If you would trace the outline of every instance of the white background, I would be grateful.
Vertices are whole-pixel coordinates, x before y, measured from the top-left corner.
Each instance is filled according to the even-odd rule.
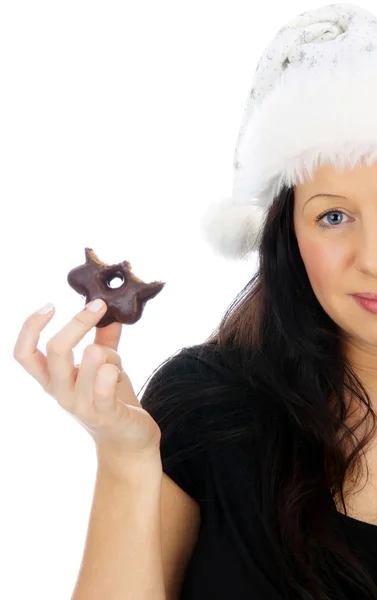
[[[195,0],[185,2],[68,0],[64,2],[5,0],[0,9],[0,86],[1,312],[1,413],[0,438],[1,482],[0,501],[1,599],[69,600],[74,588],[84,547],[96,470],[95,448],[89,435],[11,356],[23,320],[46,302],[53,302],[57,312],[41,335],[39,347],[44,353],[47,341],[84,307],[85,301],[66,283],[69,270],[85,262],[84,247],[90,247],[108,265],[129,259],[135,274],[146,281],[165,280],[165,289],[147,304],[142,319],[133,326],[124,325],[118,353],[136,391],[163,360],[184,346],[203,342],[216,327],[227,307],[255,272],[256,260],[237,263],[216,256],[200,235],[200,221],[207,205],[231,194],[233,153],[244,106],[260,54],[281,26],[298,14],[324,2],[270,2]],[[75,362],[80,363],[84,347],[94,341],[94,329],[75,348]],[[373,11],[373,2],[364,2],[362,6]]]

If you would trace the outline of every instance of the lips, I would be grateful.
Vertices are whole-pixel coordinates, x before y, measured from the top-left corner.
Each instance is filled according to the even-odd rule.
[[[362,293],[352,294],[352,295],[367,299],[373,300],[377,300],[377,293],[367,292],[366,293]]]
[[[374,314],[377,315],[377,301],[376,299],[366,298],[356,294],[351,295],[353,296],[355,300],[361,307],[369,312]]]

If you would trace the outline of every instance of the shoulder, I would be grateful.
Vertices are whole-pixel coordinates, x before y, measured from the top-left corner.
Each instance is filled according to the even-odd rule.
[[[170,357],[155,370],[147,381],[141,400],[141,405],[153,418],[159,426],[161,431],[160,449],[164,472],[193,498],[199,501],[203,494],[208,458],[207,445],[210,437],[215,437],[214,424],[217,413],[216,405],[219,401],[213,392],[221,375],[221,368],[218,357],[212,348],[203,345],[182,348],[178,353]]]
[[[220,455],[219,450],[224,449],[226,460],[232,462],[234,454],[230,451],[232,446],[239,449],[249,442],[255,420],[249,407],[255,404],[251,388],[237,370],[225,365],[226,361],[214,344],[205,344],[183,348],[176,354],[170,357],[154,371],[147,382],[140,404],[154,419],[161,429],[161,440],[160,447],[164,471],[190,495],[197,500],[201,496],[208,466]]]
[[[223,367],[220,354],[215,343],[207,344],[206,343],[182,348],[175,354],[170,357],[163,363],[162,363],[154,373],[158,374],[159,378],[164,377],[172,377],[179,374],[194,373],[199,376],[211,372],[216,372],[220,375],[223,371]]]
[[[164,387],[179,384],[183,385],[188,384],[198,384],[205,379],[209,374],[221,376],[221,368],[219,356],[213,347],[207,347],[205,344],[188,347],[184,347],[175,354],[169,357],[156,368],[148,378],[143,387],[143,405],[148,405],[151,400],[151,395],[156,394]]]
[[[158,415],[158,411],[173,413],[175,408],[187,415],[193,412],[203,411],[206,406],[218,406],[226,395],[225,391],[232,385],[231,381],[234,377],[224,363],[215,343],[206,343],[183,348],[167,359],[155,369],[143,386],[143,390],[141,403],[143,408]]]
[[[196,408],[197,410],[202,404],[197,395],[216,377],[221,377],[221,368],[218,355],[213,348],[209,348],[205,345],[197,345],[183,348],[168,358],[155,369],[143,386],[141,403],[143,408],[149,412],[158,422],[160,415],[163,420],[173,413],[174,409],[178,409],[181,413],[184,409],[186,415]]]
[[[162,432],[163,443],[172,437],[177,438],[188,448],[195,442],[212,447],[222,440],[231,439],[235,429],[245,434],[245,417],[250,409],[253,393],[247,382],[234,371],[225,365],[225,362],[214,343],[182,348],[176,355],[170,357],[154,371],[147,382],[140,404],[157,422]]]
[[[199,384],[213,382],[226,382],[235,384],[240,383],[239,377],[227,367],[221,354],[215,342],[210,342],[182,348],[175,354],[169,357],[154,370],[143,387],[147,385],[146,389],[143,396],[144,402],[148,404],[149,391],[157,386],[171,385],[175,383],[186,383],[194,386]]]

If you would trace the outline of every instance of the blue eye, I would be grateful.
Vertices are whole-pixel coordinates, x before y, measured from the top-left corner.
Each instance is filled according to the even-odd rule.
[[[324,218],[331,214],[337,214],[345,215],[344,211],[338,210],[329,210],[331,211],[327,211],[316,218],[316,222],[319,222]],[[338,218],[337,220],[334,224],[334,221],[333,224],[329,224],[319,223],[320,228],[321,227],[328,228],[333,228],[338,226],[341,222]]]

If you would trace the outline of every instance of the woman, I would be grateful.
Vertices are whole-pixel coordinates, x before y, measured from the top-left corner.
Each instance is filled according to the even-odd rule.
[[[377,598],[377,461],[375,411],[377,404],[377,299],[377,278],[377,120],[377,87],[374,82],[377,60],[377,18],[356,6],[339,4],[303,13],[280,30],[259,61],[236,148],[234,189],[231,202],[210,207],[203,228],[214,247],[228,258],[244,258],[257,249],[259,258],[258,271],[229,308],[216,331],[206,342],[183,350],[166,361],[149,380],[140,405],[123,370],[121,382],[116,383],[117,339],[111,340],[108,332],[97,330],[95,343],[85,354],[78,373],[64,356],[104,314],[104,307],[94,318],[85,310],[50,341],[46,358],[36,349],[39,333],[48,322],[48,316],[32,315],[21,330],[14,357],[88,429],[96,444],[99,468],[85,554],[73,599],[198,599],[207,598],[328,600]],[[114,378],[106,393],[101,384],[107,370]]]

